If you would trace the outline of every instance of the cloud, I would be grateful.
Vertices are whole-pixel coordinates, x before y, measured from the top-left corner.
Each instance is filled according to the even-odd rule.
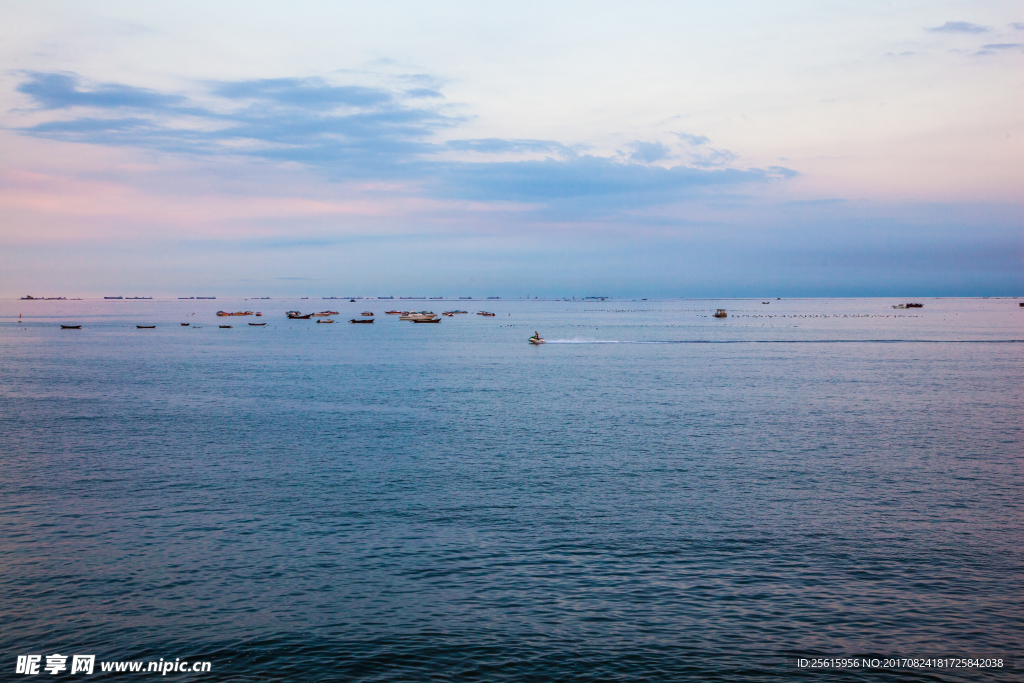
[[[988,32],[989,28],[963,21],[948,21],[941,26],[926,28],[925,30],[931,32],[966,33],[975,34]]]
[[[662,143],[657,141],[650,142],[640,141],[635,141],[626,146],[633,150],[629,157],[634,161],[638,161],[644,163],[651,163],[665,159],[670,155],[670,149]]]
[[[357,86],[332,86],[320,79],[281,78],[283,79],[265,79],[217,83],[212,90],[213,95],[233,100],[248,99],[274,103],[280,105],[319,110],[335,108],[340,105],[355,107],[373,107],[391,103],[393,99],[392,94],[384,90]]]
[[[679,139],[688,144],[695,146],[703,145],[709,142],[709,139],[705,136],[682,133],[674,133]]]
[[[486,138],[477,139],[451,140],[444,144],[447,148],[458,151],[470,151],[484,153],[549,152],[572,153],[571,149],[556,141],[528,139],[514,139]]]
[[[100,84],[87,91],[79,88],[79,78],[74,74],[57,72],[52,73],[27,72],[28,80],[18,85],[17,90],[32,97],[40,108],[51,110],[62,109],[79,106],[106,109],[115,108],[139,108],[151,110],[164,110],[170,108],[179,107],[185,103],[185,99],[179,96],[162,94],[152,90],[117,84]]]
[[[987,44],[982,46],[982,49],[987,50],[998,50],[1019,49],[1024,48],[1024,44],[1020,43],[997,43],[993,44]]]
[[[718,167],[732,163],[738,159],[737,155],[727,150],[709,149],[707,153],[702,155],[692,154],[692,161],[693,165],[701,168]]]
[[[1016,30],[1020,30],[1024,31],[1024,23],[1019,22],[1015,22],[1009,24],[1010,27]]]
[[[655,202],[693,189],[735,185],[787,177],[796,172],[785,169],[724,169],[706,170],[681,165],[669,168],[619,162],[608,158],[592,156],[581,156],[573,159],[476,164],[470,163],[446,164],[436,169],[443,192],[479,200],[541,201],[587,197],[632,195],[648,202]]]
[[[533,203],[604,196],[608,207],[663,202],[698,188],[733,186],[790,177],[789,169],[732,169],[739,157],[729,151],[709,149],[689,164],[665,168],[647,165],[670,157],[670,148],[658,141],[635,141],[628,146],[632,151],[627,158],[588,156],[558,141],[508,138],[436,140],[442,132],[458,127],[466,119],[446,113],[441,92],[334,84],[318,78],[289,78],[206,82],[201,106],[188,97],[114,83],[86,84],[77,74],[28,72],[17,90],[31,97],[44,121],[14,129],[28,136],[109,146],[145,148],[204,157],[249,157],[275,162],[298,163],[318,170],[332,181],[402,181],[436,197],[464,200],[498,200]],[[500,158],[455,162],[441,155],[452,151],[486,153]],[[524,153],[548,154],[547,160],[500,159],[501,155],[520,155]],[[675,135],[692,145],[704,145],[708,138],[679,132]]]
[[[409,90],[405,92],[405,96],[416,98],[439,98],[443,99],[444,95],[440,92],[436,90],[428,88],[419,88],[417,89]]]

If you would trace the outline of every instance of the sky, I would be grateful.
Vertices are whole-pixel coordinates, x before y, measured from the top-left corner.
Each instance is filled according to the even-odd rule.
[[[379,296],[1019,296],[1024,292],[1024,7],[1020,2],[386,2],[0,2],[0,296]]]

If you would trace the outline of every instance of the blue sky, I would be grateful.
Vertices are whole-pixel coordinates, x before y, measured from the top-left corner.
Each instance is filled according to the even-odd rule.
[[[723,296],[814,295],[995,295],[1024,293],[1023,165],[1024,22],[1019,3],[615,3],[301,3],[87,3],[12,2],[2,27],[0,96],[0,296],[139,292],[160,296],[201,290],[242,295],[426,292],[430,294]]]

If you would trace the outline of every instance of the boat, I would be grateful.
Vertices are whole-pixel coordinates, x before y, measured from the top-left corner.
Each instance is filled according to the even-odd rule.
[[[136,325],[137,329],[155,329],[156,325]]]
[[[257,312],[254,314],[258,317],[262,317],[262,312]]]
[[[257,323],[256,323],[251,322],[247,324],[250,326],[265,326],[266,324],[265,322]]]
[[[349,301],[350,303],[354,303],[355,301],[355,299],[350,299]]]
[[[442,312],[442,315],[445,316],[449,317],[453,317],[455,313],[450,311],[448,312]]]
[[[219,328],[222,329],[232,329],[232,326],[230,325],[220,325]]]
[[[428,321],[436,319],[440,320],[437,315],[430,311],[421,311],[419,312],[412,311],[400,316],[399,320],[406,320],[415,322],[427,320]]]
[[[353,319],[355,318],[349,320],[350,323],[359,324],[370,324],[374,323],[374,318],[364,319]]]
[[[82,325],[65,325],[61,324],[60,327],[62,329],[81,329]]]
[[[319,324],[330,324],[335,322],[334,320],[329,318],[325,318],[325,319],[315,321]]]
[[[432,318],[416,318],[412,319],[412,323],[440,323],[441,319],[437,317]]]
[[[402,315],[403,313],[402,311],[396,310],[389,310],[384,312],[387,315]]]
[[[312,318],[312,314],[302,315],[300,311],[288,311],[285,316],[289,319],[301,319],[303,320]]]
[[[361,313],[362,316],[373,317],[374,315],[374,313],[373,312],[365,311]]]
[[[903,304],[899,304],[897,305],[893,305],[892,308],[895,309],[905,309],[907,305]]]
[[[923,308],[923,304],[919,303],[906,303],[906,308]]]
[[[713,317],[718,318],[726,318],[727,316],[725,309],[717,309],[713,316]]]
[[[768,301],[763,301],[760,303],[765,304],[770,304],[770,302]]]
[[[541,338],[538,332],[535,332],[535,335],[529,338],[528,337],[528,342],[535,345],[539,345],[545,343],[545,339]]]
[[[338,313],[337,311],[333,311],[327,310],[329,311],[323,311],[312,314],[310,314],[314,317],[328,317],[332,315],[337,315]]]
[[[187,327],[191,324],[187,322],[179,324],[183,327]]]
[[[483,311],[479,311],[477,314],[482,316],[489,317],[494,317],[496,314],[492,312]]]

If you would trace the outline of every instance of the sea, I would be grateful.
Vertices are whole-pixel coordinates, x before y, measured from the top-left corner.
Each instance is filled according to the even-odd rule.
[[[893,308],[908,299],[325,300],[0,300],[0,680],[357,681],[1020,681],[1024,676],[1024,310],[1017,299],[916,299],[922,308]],[[401,321],[384,310],[399,307],[468,310],[431,325]],[[335,324],[285,319],[286,310],[336,310]],[[110,662],[159,662],[158,673],[103,671]],[[70,673],[74,655],[93,655],[94,673]],[[207,662],[210,671],[165,671],[169,663]],[[32,655],[59,670],[25,676]],[[217,318],[217,309],[261,311],[262,316]],[[374,324],[348,324],[365,310],[375,314]],[[526,343],[536,331],[547,343]]]

